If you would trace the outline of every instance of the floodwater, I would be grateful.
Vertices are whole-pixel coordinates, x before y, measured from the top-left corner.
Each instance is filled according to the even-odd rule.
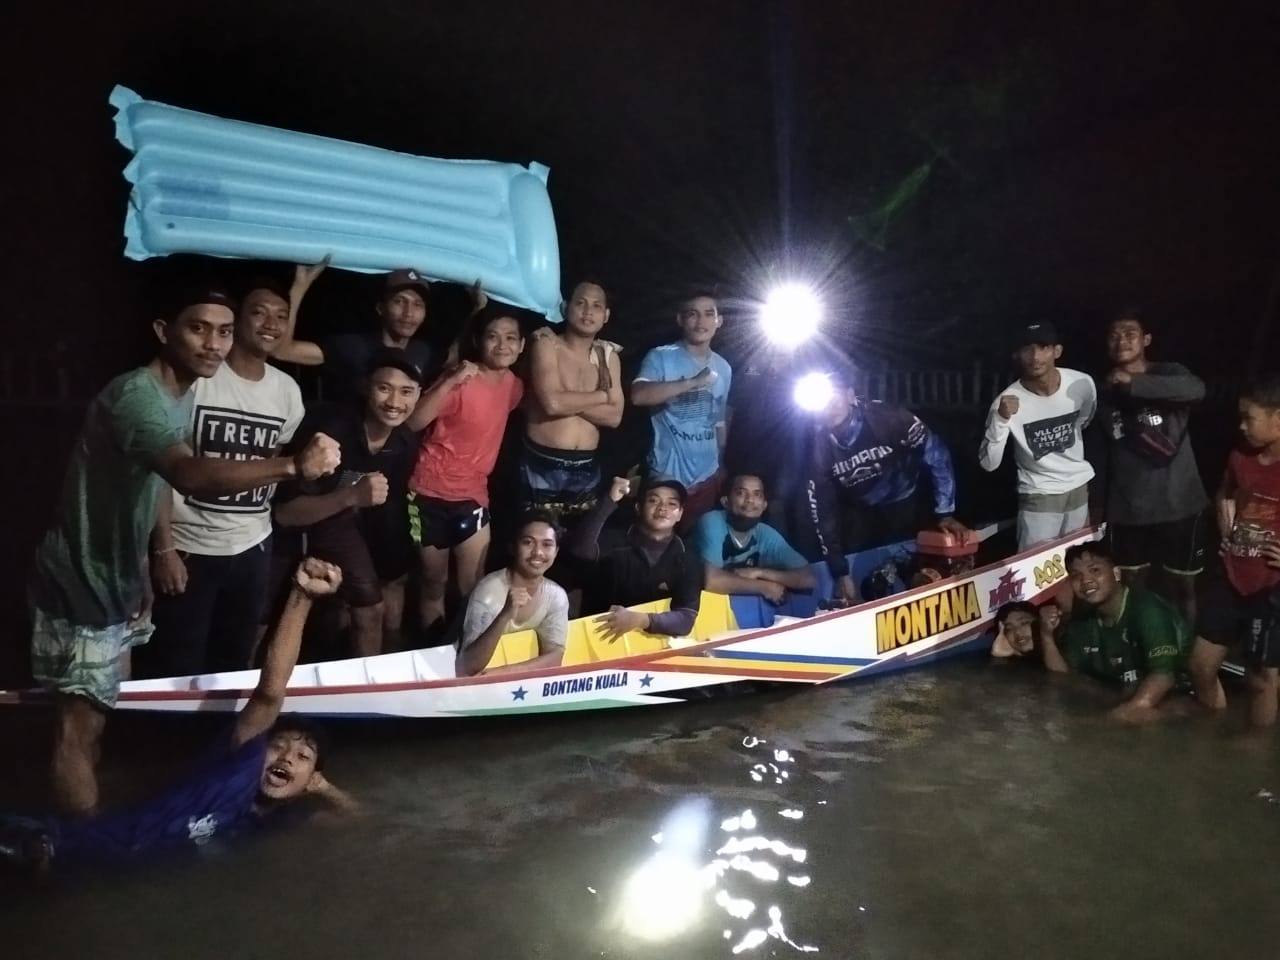
[[[966,660],[872,681],[643,710],[439,724],[361,722],[338,727],[327,773],[366,801],[367,817],[337,826],[308,825],[141,869],[0,889],[7,957],[183,958],[704,958],[816,956],[834,958],[1152,958],[1222,956],[1250,960],[1280,956],[1280,737],[1247,734],[1237,712],[1222,721],[1183,719],[1139,729],[1114,726],[1098,716],[1109,696],[1086,683],[1045,677],[1031,669]],[[197,752],[212,730],[208,718],[115,717],[104,762],[108,791],[125,792]],[[0,771],[0,808],[29,801],[41,772],[43,721],[0,715]]]

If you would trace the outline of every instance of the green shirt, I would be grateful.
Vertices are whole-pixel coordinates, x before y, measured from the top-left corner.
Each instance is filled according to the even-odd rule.
[[[91,402],[69,462],[61,494],[57,520],[37,548],[32,583],[32,600],[45,614],[82,626],[103,627],[127,621],[137,612],[143,592],[142,567],[164,482],[150,467],[158,454],[189,438],[193,390],[176,399],[145,366],[117,377]]]
[[[1139,589],[1127,588],[1123,608],[1114,625],[1105,624],[1097,610],[1092,608],[1079,609],[1068,623],[1060,644],[1063,657],[1073,670],[1124,683],[1135,683],[1152,673],[1174,674],[1185,671],[1192,636],[1184,620],[1167,601],[1155,593]]]

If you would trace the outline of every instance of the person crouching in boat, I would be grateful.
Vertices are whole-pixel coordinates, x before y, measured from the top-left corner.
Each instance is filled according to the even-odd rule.
[[[775,528],[760,520],[769,506],[763,479],[759,474],[737,472],[731,477],[727,495],[720,498],[723,508],[702,515],[694,529],[691,546],[703,561],[707,589],[717,593],[758,595],[776,605],[784,602],[788,590],[805,591],[815,589],[816,579],[808,563]]]
[[[846,553],[914,538],[919,530],[934,526],[964,542],[973,533],[955,517],[956,483],[950,452],[942,439],[911,411],[889,404],[857,397],[854,370],[846,363],[834,363],[827,377],[833,389],[826,407],[815,413],[805,497],[810,522],[822,556],[835,582],[835,598],[850,604],[861,602],[858,587],[849,571]],[[923,496],[926,473],[932,490],[928,503]]]
[[[551,514],[546,511],[531,511],[518,524],[513,544],[514,558],[509,566],[489,574],[479,581],[467,602],[456,661],[456,673],[459,677],[516,669],[525,670],[559,664],[562,660],[568,631],[569,600],[564,588],[544,576],[557,557],[560,533]],[[503,633],[532,630],[537,634],[539,653],[533,660],[485,670]]]
[[[595,621],[603,627],[610,642],[633,630],[675,637],[689,636],[699,609],[704,576],[702,561],[674,534],[683,514],[686,490],[678,481],[654,478],[646,479],[639,488],[635,522],[625,531],[604,529],[604,525],[631,488],[629,481],[615,476],[607,495],[582,520],[569,544],[572,556],[590,566],[583,607],[587,612],[606,611]],[[630,606],[670,597],[671,607],[667,613],[647,613],[626,609]]]
[[[1075,601],[1070,617],[1042,636],[1041,650],[1044,667],[1054,673],[1079,672],[1126,685],[1126,700],[1112,711],[1113,718],[1127,721],[1146,721],[1158,716],[1157,707],[1175,685],[1177,676],[1186,675],[1192,635],[1185,621],[1168,602],[1155,593],[1120,583],[1114,559],[1106,546],[1096,541],[1075,545],[1066,551],[1065,560]]]
[[[196,847],[273,818],[281,809],[309,796],[341,811],[354,811],[356,803],[321,774],[321,742],[314,728],[300,719],[280,716],[288,682],[297,660],[304,626],[314,599],[334,594],[341,584],[341,570],[332,564],[308,557],[297,568],[289,595],[266,652],[258,684],[224,736],[190,774],[148,802],[131,809],[84,819],[52,817],[39,820],[0,818],[0,858],[38,867],[128,860],[167,850]]]

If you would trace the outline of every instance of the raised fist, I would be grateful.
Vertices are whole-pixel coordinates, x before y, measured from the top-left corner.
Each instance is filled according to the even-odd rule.
[[[465,383],[474,377],[480,372],[477,364],[472,361],[464,360],[458,364],[453,373],[453,378],[457,386]]]
[[[508,589],[506,604],[509,612],[513,614],[530,602],[531,596],[530,592],[527,588],[521,587],[513,586]]]
[[[1004,420],[1009,420],[1018,413],[1020,406],[1020,402],[1018,397],[1013,395],[1004,395],[1000,397],[997,413],[1000,418]]]
[[[336,593],[342,582],[342,572],[338,566],[315,558],[307,557],[300,563],[295,573],[294,580],[295,587],[307,596],[313,599]]]
[[[332,473],[339,466],[341,459],[341,452],[339,443],[323,433],[316,433],[295,457],[294,462],[301,477],[306,480],[314,480]]]
[[[388,498],[388,482],[385,476],[379,472],[363,474],[355,486],[356,506],[360,508],[368,508],[382,505]]]
[[[630,493],[631,487],[630,483],[626,478],[618,477],[614,477],[609,491],[609,497],[614,503],[618,503],[626,496]]]

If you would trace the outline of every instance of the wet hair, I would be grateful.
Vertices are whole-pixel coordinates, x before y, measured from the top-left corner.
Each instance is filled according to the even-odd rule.
[[[1015,601],[1006,603],[999,608],[996,614],[995,620],[997,624],[1004,624],[1010,615],[1016,612],[1028,614],[1034,618],[1038,616],[1038,610],[1035,605],[1027,601]]]
[[[602,291],[606,308],[610,307],[610,298],[607,286],[598,275],[588,274],[577,280],[569,292],[569,297],[566,301],[566,305],[579,286],[586,285],[593,285],[597,287]]]
[[[536,523],[543,523],[551,528],[559,546],[563,532],[555,516],[550,511],[539,509],[533,509],[522,514],[514,528],[512,536],[512,545],[518,543],[526,528],[530,525]]]
[[[1119,322],[1130,321],[1136,323],[1144,334],[1153,333],[1144,311],[1135,306],[1129,306],[1119,311],[1109,319],[1107,326],[1108,330]]]
[[[756,479],[760,482],[765,499],[768,499],[768,482],[763,473],[749,469],[737,469],[730,473],[727,483],[723,487],[724,494],[729,495],[738,479],[745,477],[752,477]]]
[[[329,738],[322,727],[306,717],[294,714],[284,714],[279,717],[268,734],[268,740],[282,734],[293,735],[310,743],[315,753],[315,771],[321,771],[328,752]]]
[[[1111,551],[1103,541],[1091,541],[1074,545],[1066,550],[1064,557],[1064,567],[1068,567],[1077,560],[1087,556],[1102,560],[1113,565],[1116,563]]]
[[[1268,374],[1253,380],[1240,394],[1241,399],[1271,410],[1280,410],[1280,374]]]
[[[698,287],[687,290],[677,301],[677,308],[681,309],[686,305],[697,299],[704,298],[717,302],[717,311],[719,308],[719,295],[715,292],[714,288],[704,287]]]
[[[241,303],[253,292],[259,290],[265,290],[283,299],[287,305],[292,303],[290,287],[278,279],[267,275],[258,275],[253,278],[243,287],[240,299]]]
[[[517,310],[509,306],[491,301],[470,317],[460,338],[460,347],[459,354],[462,359],[478,363],[481,359],[483,338],[488,326],[499,319],[506,318],[515,321],[520,338],[525,338],[525,329]]]

